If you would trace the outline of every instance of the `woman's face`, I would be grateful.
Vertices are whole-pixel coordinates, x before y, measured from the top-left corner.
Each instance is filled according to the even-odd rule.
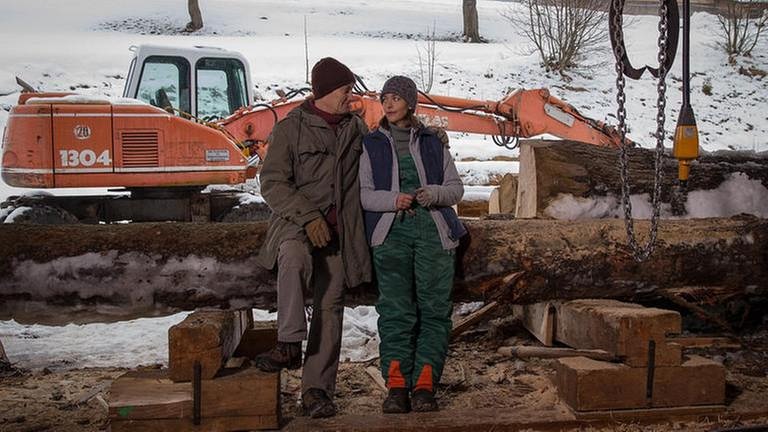
[[[388,93],[383,95],[382,100],[382,107],[385,115],[389,123],[396,123],[406,118],[408,111],[407,102],[398,95],[393,93]]]

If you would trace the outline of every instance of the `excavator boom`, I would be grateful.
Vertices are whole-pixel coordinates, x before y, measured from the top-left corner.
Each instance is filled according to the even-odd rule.
[[[547,89],[525,90],[521,89],[512,93],[500,101],[488,101],[424,94],[419,95],[416,114],[426,125],[438,127],[451,131],[490,135],[505,138],[527,138],[547,134],[566,139],[607,147],[618,147],[622,144],[619,134],[611,127],[602,122],[583,116],[571,105],[551,95]],[[303,103],[305,99],[288,101],[279,99],[268,104],[242,109],[218,123],[231,134],[233,138],[248,147],[252,144],[266,142],[274,124],[297,106]],[[351,111],[361,116],[370,129],[375,129],[383,115],[378,93],[370,92],[353,96],[350,105]]]

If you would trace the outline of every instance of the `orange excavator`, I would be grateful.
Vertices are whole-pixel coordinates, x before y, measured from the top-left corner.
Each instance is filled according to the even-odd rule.
[[[236,185],[256,175],[257,150],[264,146],[275,123],[304,100],[303,90],[295,91],[269,103],[254,104],[248,62],[240,53],[209,47],[182,48],[145,45],[135,48],[122,99],[109,99],[65,93],[40,93],[27,85],[11,111],[3,138],[2,179],[13,187],[41,189],[100,187],[124,194],[87,196],[26,195],[16,198],[15,204],[53,208],[58,216],[66,214],[69,221],[97,222],[132,221],[223,221],[241,199],[233,192],[203,189],[212,184]],[[519,139],[545,134],[601,146],[619,147],[622,139],[611,126],[581,115],[575,108],[551,95],[547,89],[515,91],[497,102],[420,94],[416,113],[425,124],[453,131],[492,135],[495,143],[513,149]],[[377,94],[362,87],[350,101],[352,111],[361,116],[372,129],[383,115]]]

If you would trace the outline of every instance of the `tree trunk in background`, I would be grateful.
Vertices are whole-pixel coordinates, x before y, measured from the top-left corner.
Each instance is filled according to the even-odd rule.
[[[479,33],[479,29],[477,7],[477,0],[463,0],[463,19],[464,27],[463,32],[464,40],[470,42],[475,43],[482,42]]]
[[[204,306],[228,308],[275,308],[275,274],[259,266],[256,260],[268,223],[255,223],[166,223],[111,225],[0,225],[0,321],[13,318],[22,323],[63,323],[129,319],[142,316],[156,316]],[[468,246],[457,251],[458,266],[453,294],[454,301],[492,299],[515,303],[532,303],[553,299],[598,298],[632,299],[651,296],[659,289],[691,286],[710,287],[733,291],[733,297],[765,296],[768,284],[768,220],[745,216],[732,218],[687,220],[663,220],[660,224],[657,249],[648,261],[636,263],[627,249],[623,219],[574,221],[540,220],[464,221],[469,231]],[[347,291],[347,305],[375,303],[376,287],[368,286]],[[648,229],[648,221],[635,221],[643,243]]]
[[[521,142],[516,218],[549,217],[563,218],[551,204],[566,193],[577,199],[586,198],[592,199],[612,195],[620,206],[621,190],[618,150],[568,141],[527,140]],[[768,155],[730,151],[722,151],[714,153],[705,154],[692,164],[687,192],[712,190],[717,188],[734,174],[742,173],[752,180],[760,181],[764,187],[768,188]],[[654,183],[654,150],[639,148],[629,149],[629,164],[630,194],[652,194]],[[663,159],[661,203],[685,206],[684,197],[672,193],[677,177],[677,160],[666,154]],[[595,214],[594,217],[610,217]]]
[[[190,32],[198,30],[203,27],[203,21],[201,12],[199,7],[198,0],[188,0],[188,9],[190,17],[190,22],[186,26],[185,30]]]

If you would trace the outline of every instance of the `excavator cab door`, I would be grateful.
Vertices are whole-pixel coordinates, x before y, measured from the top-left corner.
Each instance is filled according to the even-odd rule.
[[[194,117],[201,120],[212,121],[230,116],[240,108],[250,105],[250,73],[247,61],[241,54],[213,47],[203,47],[183,48],[143,45],[133,49],[135,54],[129,69],[124,96],[137,99],[185,118]]]
[[[190,64],[186,58],[175,56],[150,56],[141,65],[136,98],[162,109],[173,108],[174,112],[190,113],[191,109]]]

